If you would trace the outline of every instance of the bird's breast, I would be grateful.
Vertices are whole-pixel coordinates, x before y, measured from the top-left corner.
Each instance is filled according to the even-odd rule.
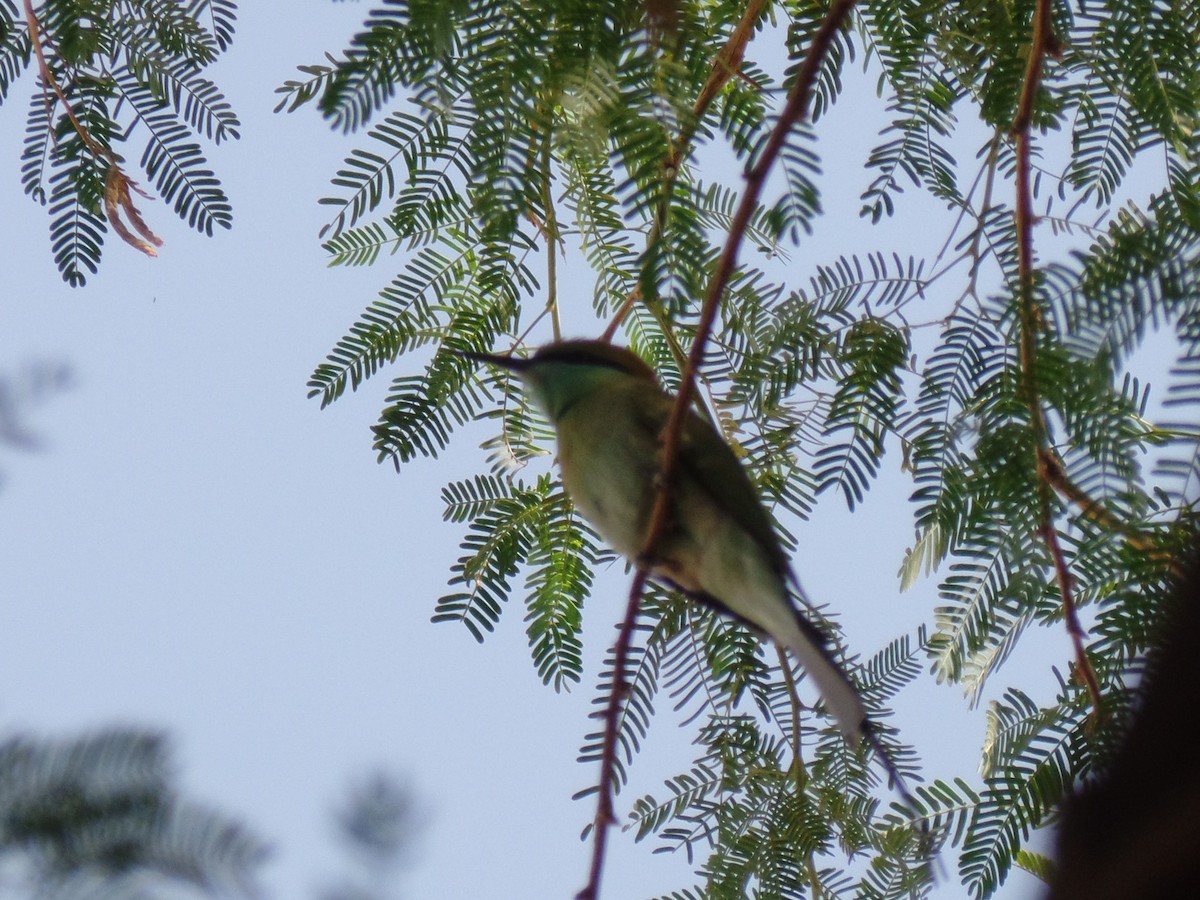
[[[657,438],[640,425],[628,406],[609,398],[598,398],[596,402],[578,404],[558,427],[558,455],[565,488],[579,510],[615,550],[632,560],[639,554],[654,499],[653,482],[658,458]]]

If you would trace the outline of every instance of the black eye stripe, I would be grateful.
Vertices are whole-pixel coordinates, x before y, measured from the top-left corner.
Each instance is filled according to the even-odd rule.
[[[620,371],[625,371],[626,367],[618,361],[599,354],[593,354],[575,347],[551,347],[537,354],[535,358],[538,362],[559,362],[571,364],[579,364],[605,366]]]

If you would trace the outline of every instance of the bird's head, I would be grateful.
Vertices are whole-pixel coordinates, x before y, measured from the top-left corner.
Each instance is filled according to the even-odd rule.
[[[595,340],[570,340],[545,345],[527,358],[468,352],[461,352],[462,356],[512,371],[528,386],[537,401],[554,421],[581,397],[614,384],[614,380],[629,379],[645,380],[656,387],[656,379],[650,367],[630,350]]]

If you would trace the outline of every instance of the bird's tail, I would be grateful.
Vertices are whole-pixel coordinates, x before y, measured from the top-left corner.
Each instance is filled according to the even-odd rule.
[[[890,787],[896,791],[905,805],[915,816],[920,808],[891,750],[881,739],[878,727],[868,717],[865,706],[858,691],[845,670],[832,655],[826,636],[798,613],[796,617],[797,627],[785,643],[796,656],[816,685],[830,712],[837,721],[841,730],[849,742],[856,747],[863,743],[875,754],[888,777]],[[919,828],[923,845],[932,848],[932,837],[925,822]]]
[[[828,709],[851,744],[857,747],[867,735],[869,727],[866,710],[858,691],[844,669],[832,655],[825,635],[799,614],[794,617],[795,627],[782,634],[776,635],[794,654],[816,686]]]

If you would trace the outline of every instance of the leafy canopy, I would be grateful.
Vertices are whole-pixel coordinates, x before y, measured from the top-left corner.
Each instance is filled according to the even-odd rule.
[[[900,588],[937,573],[939,599],[925,627],[863,657],[843,647],[877,721],[898,692],[923,674],[960,686],[971,705],[989,696],[981,780],[934,772],[911,809],[890,805],[865,760],[848,748],[794,673],[740,626],[651,588],[623,679],[609,660],[598,681],[601,699],[620,679],[632,685],[618,726],[617,784],[623,786],[664,694],[695,730],[697,758],[629,812],[639,835],[699,859],[698,882],[671,897],[911,896],[930,890],[921,829],[958,853],[958,878],[974,897],[993,895],[1015,864],[1046,877],[1053,864],[1027,848],[1071,786],[1101,769],[1160,619],[1169,580],[1195,524],[1200,400],[1200,144],[1200,7],[1189,0],[1115,0],[1076,5],[1048,0],[882,0],[858,3],[813,75],[810,119],[789,126],[764,199],[732,236],[745,245],[699,373],[706,407],[746,463],[788,541],[821,499],[858,508],[881,476],[912,478],[913,544],[899,565]],[[744,173],[760,159],[827,9],[808,1],[382,0],[349,45],[280,88],[279,110],[315,105],[336,129],[362,136],[334,178],[323,242],[333,265],[388,265],[394,274],[313,374],[309,391],[325,406],[387,368],[394,380],[374,435],[378,454],[398,465],[440,452],[463,426],[483,420],[489,469],[445,486],[446,515],[467,533],[434,619],[462,623],[482,641],[514,598],[522,601],[535,668],[560,690],[581,680],[581,608],[608,553],[566,499],[551,465],[551,431],[510,381],[472,366],[452,351],[522,348],[556,336],[615,328],[674,388],[696,334],[700,304],[736,217]],[[21,175],[28,195],[50,209],[54,260],[72,285],[96,270],[107,228],[150,253],[155,236],[138,218],[119,146],[144,134],[141,170],[194,228],[228,227],[229,206],[193,139],[236,138],[238,122],[202,70],[231,40],[232,2],[0,2],[0,100],[38,58]],[[1047,677],[1047,702],[992,681],[1031,624],[1067,629],[1078,647],[1068,675]],[[859,235],[896,221],[929,242],[917,253],[864,237],[848,255],[815,260],[809,241],[838,217],[822,205],[833,177],[858,183]],[[831,109],[847,101],[878,120],[876,143],[855,158],[823,133]],[[883,737],[912,775],[920,757],[891,730]],[[1173,354],[1167,384],[1149,385],[1146,360]],[[597,760],[604,735],[590,734],[580,757]]]
[[[1090,4],[884,1],[859,4],[816,74],[811,121],[792,128],[768,191],[741,238],[750,248],[729,285],[701,375],[705,400],[787,530],[826,494],[857,508],[883,471],[913,479],[914,542],[899,566],[902,588],[937,570],[940,600],[925,629],[854,663],[855,676],[876,714],[925,668],[977,701],[1030,624],[1072,625],[1084,608],[1075,675],[1052,683],[1049,706],[1011,688],[989,704],[981,783],[948,774],[918,788],[917,809],[886,808],[871,773],[819,711],[798,705],[789,672],[743,628],[653,590],[645,600],[626,680],[633,686],[619,726],[618,783],[623,785],[664,690],[696,727],[697,759],[630,812],[639,835],[700,856],[700,883],[672,897],[910,896],[930,889],[916,826],[959,849],[959,878],[974,897],[992,895],[1015,863],[1044,876],[1050,865],[1024,848],[1074,783],[1100,766],[1154,633],[1172,567],[1194,526],[1200,386],[1200,187],[1195,130],[1200,110],[1200,13],[1194,3],[1147,0]],[[580,680],[580,609],[606,552],[561,493],[546,424],[505,377],[476,370],[453,350],[520,349],[585,325],[577,284],[590,279],[595,333],[614,323],[669,387],[679,383],[705,289],[734,214],[742,173],[755,163],[826,8],[812,3],[458,2],[378,3],[348,47],[280,88],[280,110],[314,103],[337,130],[366,133],[334,178],[323,242],[333,265],[385,265],[397,272],[312,375],[310,393],[325,406],[385,368],[400,368],[374,434],[377,452],[397,465],[439,453],[466,423],[490,422],[488,472],[446,485],[446,516],[468,531],[435,620],[462,622],[481,641],[514,598],[523,602],[535,667],[557,689]],[[873,223],[922,215],[930,206],[904,194],[915,187],[948,213],[923,253],[906,255],[882,245],[824,261],[806,255],[806,238],[824,223],[822,116],[864,83],[857,60],[878,88],[878,139],[856,177],[842,153],[837,177],[859,179],[863,236]],[[1168,385],[1150,390],[1137,356],[1148,340],[1177,354]],[[586,739],[582,759],[597,759],[601,734]],[[615,681],[611,659],[598,684],[602,697]],[[917,768],[916,752],[894,744],[907,769]],[[1016,215],[1024,190],[1038,219]]]

